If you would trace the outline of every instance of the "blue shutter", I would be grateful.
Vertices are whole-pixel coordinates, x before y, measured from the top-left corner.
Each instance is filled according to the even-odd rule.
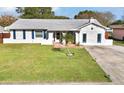
[[[47,31],[46,32],[46,39],[50,38],[49,37],[49,35]]]
[[[13,39],[16,39],[16,32],[17,31],[13,30]]]
[[[43,35],[43,39],[48,39],[48,32],[46,31],[41,31],[43,32],[42,37]]]
[[[34,30],[32,30],[32,39],[34,39]]]
[[[48,32],[46,31],[44,31],[44,39],[48,39]]]
[[[46,31],[42,31],[44,32],[44,39],[46,39]]]
[[[23,32],[23,39],[26,39],[26,34],[24,29]]]

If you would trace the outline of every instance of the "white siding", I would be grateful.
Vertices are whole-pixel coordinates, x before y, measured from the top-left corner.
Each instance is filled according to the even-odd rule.
[[[48,40],[41,38],[37,38],[35,35],[35,31],[34,34],[34,39],[32,39],[32,31],[26,31],[26,39],[23,39],[23,31],[16,31],[16,39],[13,39],[13,31],[10,31],[10,38],[6,38],[2,41],[5,43],[39,43],[48,45],[52,45],[53,43],[53,32],[49,32],[48,34],[49,36]]]
[[[10,31],[10,38],[6,38],[4,39],[4,43],[33,43],[32,36],[32,35],[31,31],[26,31],[26,39],[23,39],[23,31],[16,31],[16,39],[13,39],[13,31]]]
[[[81,28],[79,35],[79,41],[80,45],[112,45],[112,40],[109,40],[105,39],[105,29],[102,28],[91,24],[92,25],[89,25],[83,28]],[[86,33],[87,35],[87,42],[85,43],[83,43],[83,33]],[[97,40],[97,35],[98,33],[101,34],[101,43],[98,43]],[[93,30],[90,29],[93,28]],[[78,36],[77,34],[76,36]],[[77,40],[76,41],[77,43]]]
[[[75,35],[76,39],[75,37],[75,43],[78,44],[80,43],[79,37],[80,33],[76,32],[75,31]]]
[[[48,38],[49,37],[47,40],[42,38],[41,43],[41,44],[46,45],[52,45],[53,43],[53,39],[54,41],[53,36],[53,32],[49,32],[48,36],[49,34]]]

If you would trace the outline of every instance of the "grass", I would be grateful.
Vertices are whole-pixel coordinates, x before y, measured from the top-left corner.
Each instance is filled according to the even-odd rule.
[[[124,41],[119,41],[115,40],[113,41],[114,45],[123,46],[124,46]]]
[[[79,49],[69,49],[75,54],[73,55],[75,56],[71,57],[66,56],[67,51],[66,49],[56,50],[52,49],[52,46],[45,46],[29,44],[8,44],[4,45],[0,45],[0,83],[3,82],[7,83],[9,82],[13,83],[26,82],[32,82],[36,83],[37,82],[41,83],[54,82],[103,82],[110,81],[110,79],[106,78],[105,75],[106,75],[104,72],[97,64],[88,53],[85,49],[77,48]]]

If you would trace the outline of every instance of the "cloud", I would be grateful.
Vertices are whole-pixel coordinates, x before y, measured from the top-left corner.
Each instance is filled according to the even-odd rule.
[[[14,10],[17,8],[13,7],[1,7],[0,10],[0,15],[7,14],[16,15],[16,11]]]
[[[15,7],[2,7],[1,6],[0,11],[7,12],[5,11],[9,12],[8,11],[10,12],[15,10]]]
[[[15,7],[4,7],[0,8],[1,9],[6,10],[10,10],[8,11],[15,9]]]

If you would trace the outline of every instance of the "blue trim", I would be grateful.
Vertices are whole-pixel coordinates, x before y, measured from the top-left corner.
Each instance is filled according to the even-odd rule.
[[[43,31],[44,35],[43,38],[47,40],[49,38],[48,33],[47,31]]]
[[[32,30],[32,39],[34,39],[34,30]]]
[[[44,39],[46,39],[46,31],[42,31],[44,32]]]
[[[49,37],[49,35],[47,31],[46,33],[46,39],[50,38]]]
[[[13,39],[16,39],[16,32],[17,31],[13,30]]]
[[[27,31],[23,30],[23,39],[26,39],[26,32]]]

